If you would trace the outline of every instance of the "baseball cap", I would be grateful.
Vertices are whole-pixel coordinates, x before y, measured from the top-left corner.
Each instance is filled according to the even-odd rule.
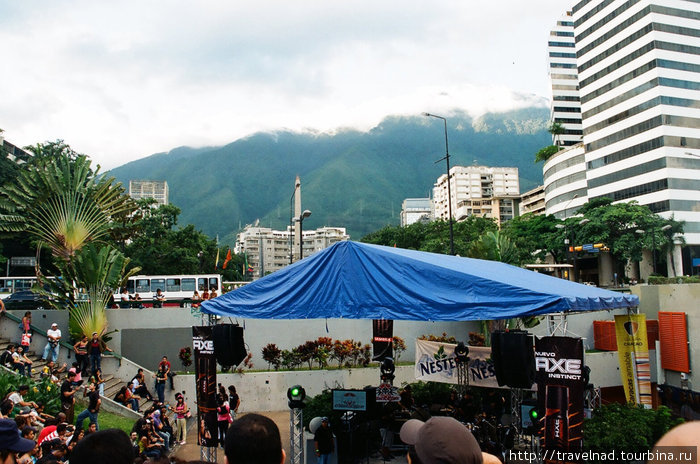
[[[473,435],[463,424],[451,417],[434,417],[425,422],[415,419],[410,419],[401,427],[400,438],[405,443],[414,446],[416,453],[423,464],[440,464],[444,463],[465,464],[482,464],[483,458],[479,445]]]
[[[54,323],[51,324],[51,328],[52,327],[56,326],[57,328],[58,324],[54,322]]]
[[[15,421],[8,419],[0,419],[0,449],[5,450],[9,450],[15,452],[26,452],[32,450],[37,445],[34,441],[22,438],[21,438]]]
[[[323,422],[329,422],[329,421],[328,417],[322,417],[321,420]]]

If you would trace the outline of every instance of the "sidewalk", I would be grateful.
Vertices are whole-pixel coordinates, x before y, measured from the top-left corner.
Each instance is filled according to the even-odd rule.
[[[290,464],[289,451],[290,434],[289,423],[289,411],[277,411],[273,412],[267,412],[259,413],[272,419],[278,426],[280,431],[283,447],[287,455],[286,464]],[[176,457],[187,461],[200,460],[200,448],[197,444],[196,427],[191,427],[188,431],[188,435],[187,444],[179,446],[173,454]],[[393,464],[404,464],[408,461],[405,456],[399,456],[387,462]],[[217,463],[224,463],[224,454],[222,449],[218,447],[217,454]],[[382,464],[385,462],[380,458],[369,458],[369,464]],[[315,463],[315,460],[306,460],[310,463]],[[364,459],[361,463],[368,463]]]

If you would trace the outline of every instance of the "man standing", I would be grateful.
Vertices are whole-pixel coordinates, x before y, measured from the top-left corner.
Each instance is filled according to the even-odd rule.
[[[59,349],[59,342],[61,338],[61,332],[57,323],[53,323],[50,328],[47,332],[48,341],[45,347],[42,358],[45,361],[53,361],[58,359]]]
[[[74,405],[75,401],[74,396],[75,392],[80,388],[79,386],[73,387],[72,384],[75,380],[76,372],[69,372],[67,377],[62,383],[60,392],[61,396],[61,410],[66,416],[66,421],[72,424],[74,416]]]
[[[318,457],[318,464],[330,464],[330,456],[334,450],[333,434],[329,425],[329,419],[323,416],[321,425],[317,430],[314,436],[315,452]]]
[[[90,418],[90,424],[96,424],[96,429],[99,429],[98,420],[98,416],[101,400],[94,383],[89,383],[86,388],[84,395],[88,397],[88,407],[79,414],[76,420],[76,429],[82,429],[83,421],[87,418]]]
[[[173,378],[175,374],[171,373],[171,364],[168,360],[167,356],[163,356],[161,361],[159,364],[159,370],[163,371],[169,382],[171,390],[174,390]]]
[[[103,349],[102,342],[98,336],[97,332],[92,332],[92,338],[88,345],[88,351],[90,358],[91,371],[93,375],[97,369],[101,369],[101,360]]]

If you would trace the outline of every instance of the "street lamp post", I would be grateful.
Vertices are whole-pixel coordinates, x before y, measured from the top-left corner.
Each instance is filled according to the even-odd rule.
[[[293,210],[293,201],[296,195],[297,190],[301,184],[296,183],[292,194],[290,198],[290,222],[289,235],[290,233],[289,242],[289,264],[293,264],[293,224],[295,220]]]
[[[304,210],[302,214],[301,214],[299,218],[296,218],[299,224],[300,235],[299,252],[299,260],[303,259],[303,220],[311,215],[311,211],[309,210]]]
[[[568,227],[564,224],[557,224],[554,226],[558,229],[566,229],[564,233],[568,235],[568,238],[565,237],[564,242],[567,247],[569,251],[569,256],[573,257],[572,280],[577,283],[579,279],[578,272],[578,262],[575,248],[574,243],[574,230]],[[577,226],[582,226],[591,221],[586,218],[584,218],[577,222]]]
[[[436,163],[444,160],[446,161],[447,177],[448,201],[449,229],[450,251],[450,255],[455,255],[454,244],[451,201],[450,172],[448,140],[448,136],[446,118],[426,112],[424,112],[422,116],[438,118],[442,120],[444,124],[444,128],[446,153],[445,157],[436,161]]]

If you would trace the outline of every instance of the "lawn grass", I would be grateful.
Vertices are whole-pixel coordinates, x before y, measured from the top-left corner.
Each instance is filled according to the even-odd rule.
[[[115,414],[101,409],[98,415],[98,421],[100,429],[101,430],[116,428],[125,431],[129,435],[136,420]],[[86,408],[87,403],[80,400],[75,402],[75,417]],[[84,429],[88,426],[90,420],[86,420],[83,424]]]

